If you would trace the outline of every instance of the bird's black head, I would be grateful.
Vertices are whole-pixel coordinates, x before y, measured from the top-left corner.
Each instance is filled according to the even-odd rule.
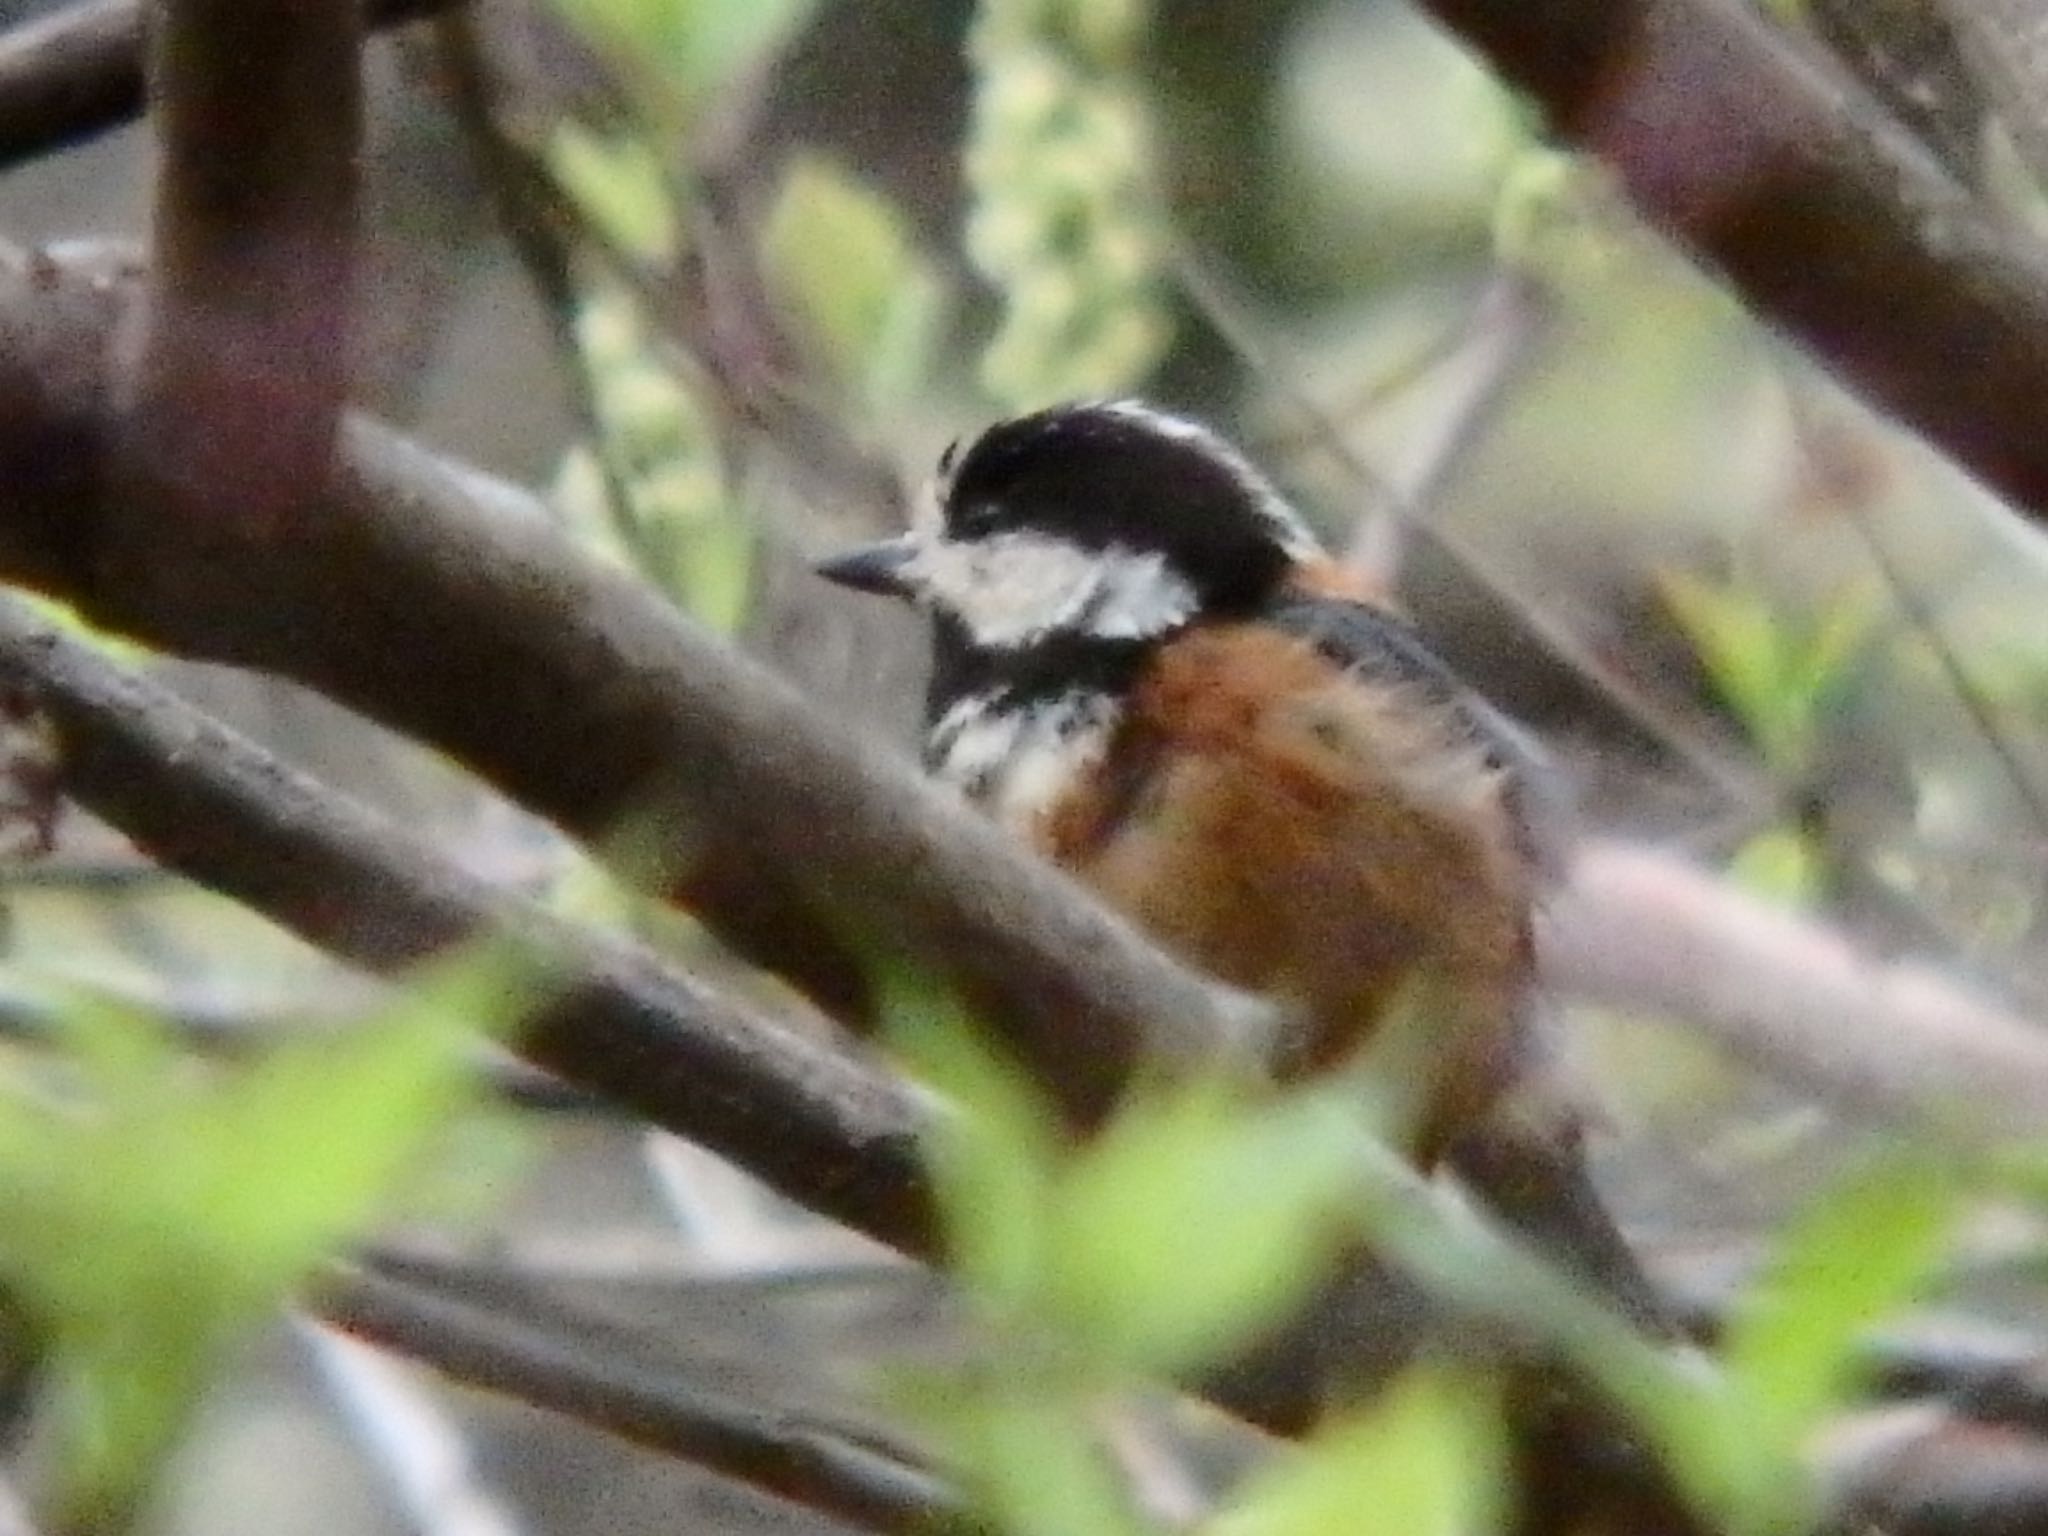
[[[1201,618],[1251,610],[1271,595],[1294,563],[1319,553],[1314,537],[1272,485],[1226,442],[1202,426],[1131,401],[1066,405],[998,423],[964,448],[949,449],[911,530],[903,537],[826,562],[820,572],[846,585],[910,598],[933,612],[937,630],[940,693],[960,694],[973,675],[1042,673],[1051,687],[1064,667],[1123,658]]]

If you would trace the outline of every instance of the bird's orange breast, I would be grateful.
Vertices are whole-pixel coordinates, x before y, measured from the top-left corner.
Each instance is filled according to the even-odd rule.
[[[1140,679],[1103,762],[1083,787],[1060,804],[1038,829],[1041,848],[1185,959],[1232,983],[1290,1004],[1301,1022],[1291,1067],[1318,1071],[1359,1047],[1410,979],[1426,977],[1445,1015],[1430,1143],[1490,1103],[1508,1074],[1514,1013],[1528,978],[1529,873],[1519,848],[1503,774],[1444,714],[1401,688],[1344,671],[1298,639],[1251,623],[1195,630],[1163,647]]]

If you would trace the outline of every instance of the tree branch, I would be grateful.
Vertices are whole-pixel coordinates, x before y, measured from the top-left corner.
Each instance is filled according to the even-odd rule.
[[[0,169],[68,147],[138,117],[144,105],[145,8],[141,0],[82,0],[0,34]],[[367,0],[366,20],[381,29],[451,8],[464,0]]]
[[[163,163],[157,182],[141,341],[115,467],[123,484],[108,509],[110,522],[132,515],[138,486],[178,505],[173,517],[196,544],[226,551],[248,542],[290,541],[303,511],[331,477],[336,431],[348,385],[362,110],[359,0],[164,0],[153,36],[151,83]],[[102,544],[103,579],[127,587],[163,578],[140,530]]]
[[[523,1029],[517,1046],[528,1060],[732,1159],[787,1196],[898,1247],[929,1253],[935,1232],[915,1143],[918,1116],[900,1086],[785,1028],[743,1012],[633,944],[586,934],[469,876],[390,823],[315,783],[154,684],[123,672],[10,600],[0,600],[0,681],[33,697],[56,725],[62,745],[64,788],[168,866],[238,898],[317,945],[376,972],[395,973],[484,931],[508,934],[541,961],[554,983],[551,1001]]]
[[[931,1251],[931,1217],[911,1143],[917,1115],[899,1089],[763,1020],[742,1015],[631,946],[588,937],[483,888],[372,816],[275,761],[156,686],[128,676],[12,603],[0,600],[0,684],[29,690],[60,731],[66,787],[169,863],[257,905],[313,941],[378,969],[393,969],[472,932],[512,932],[546,960],[556,999],[528,1028],[522,1047],[531,1059],[730,1157],[791,1197],[916,1253]],[[332,1303],[342,1322],[452,1370],[652,1443],[683,1432],[668,1415],[690,1411],[647,1383],[580,1366],[560,1376],[560,1346],[499,1334],[484,1319],[430,1317],[411,1302],[344,1289]],[[1431,1294],[1544,1337],[1547,1313],[1529,1308],[1539,1293],[1574,1319],[1569,1332],[1617,1339],[1618,1322],[1595,1324],[1591,1303],[1571,1302],[1548,1272],[1382,1158],[1368,1182],[1406,1214],[1395,1248],[1432,1278]],[[1218,1387],[1218,1399],[1278,1425],[1305,1423],[1330,1368],[1357,1372],[1360,1317],[1371,1316],[1368,1356],[1393,1360],[1434,1312],[1405,1310],[1328,1315],[1336,1330],[1300,1339],[1304,1354],[1277,1353]],[[1636,1464],[1617,1462],[1613,1442],[1553,1406],[1536,1411],[1546,1425],[1547,1472],[1668,1510]],[[1444,1232],[1486,1246],[1484,1263],[1445,1272],[1439,1249]],[[1374,1307],[1371,1278],[1361,1272],[1344,1291],[1345,1302]],[[806,1460],[817,1448],[797,1434],[793,1476],[825,1475]],[[421,1333],[443,1322],[454,1328],[445,1356]],[[694,1405],[720,1424],[717,1403]]]
[[[606,1349],[590,1337],[571,1338],[436,1288],[356,1266],[324,1276],[316,1294],[322,1318],[345,1331],[424,1361],[459,1381],[567,1415],[797,1504],[876,1532],[928,1531],[952,1524],[963,1513],[955,1497],[928,1474],[801,1418],[687,1384],[616,1347]]]
[[[2048,397],[2048,263],[2013,237],[1841,71],[1741,0],[1425,0],[1426,7],[1488,56],[1505,78],[1542,101],[1560,135],[1612,166],[1643,213],[1728,279],[1761,315],[1802,342],[1853,389],[1927,438],[2030,517],[2048,520],[2048,435],[2040,430],[2039,401]]]
[[[1820,926],[1765,906],[1666,856],[1607,841],[1593,841],[1576,856],[1563,889],[1548,903],[1538,932],[1541,967],[1548,982],[1562,993],[1644,1015],[1679,1018],[1769,1075],[1801,1087],[1838,1109],[1967,1145],[2029,1141],[2048,1117],[2048,1041],[2038,1029],[1919,965],[1876,963]]]
[[[313,942],[376,970],[398,969],[475,933],[510,935],[550,976],[549,1001],[523,1031],[519,1046],[531,1060],[728,1156],[790,1197],[915,1254],[933,1251],[935,1222],[913,1142],[919,1114],[903,1091],[831,1052],[730,1008],[632,945],[594,938],[482,887],[388,824],[295,772],[156,686],[126,674],[11,601],[0,599],[0,684],[35,701],[59,733],[64,788],[169,866],[245,900]],[[1335,1369],[1359,1379],[1357,1307],[1376,1307],[1377,1272],[1361,1266],[1341,1288],[1347,1311],[1333,1331],[1306,1331],[1284,1340],[1215,1392],[1219,1400],[1277,1426],[1305,1426]],[[1404,1312],[1372,1311],[1371,1359],[1382,1364],[1401,1357],[1438,1314],[1411,1306]],[[1584,1437],[1568,1442],[1567,1459],[1585,1453]]]

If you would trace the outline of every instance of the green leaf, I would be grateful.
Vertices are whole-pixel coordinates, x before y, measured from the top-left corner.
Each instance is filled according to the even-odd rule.
[[[1871,632],[1874,607],[1868,587],[1848,587],[1808,626],[1775,617],[1762,597],[1731,584],[1718,586],[1678,573],[1668,573],[1659,581],[1665,601],[1688,635],[1721,699],[1743,724],[1764,761],[1783,776],[1794,779],[1807,772],[1824,722],[1824,713],[1846,681]]]
[[[680,247],[679,223],[662,164],[652,149],[638,137],[604,137],[572,121],[558,126],[548,146],[546,161],[556,180],[602,238],[626,254],[652,265],[665,265],[674,260]]]
[[[1858,1346],[1870,1329],[1919,1296],[1947,1259],[1962,1192],[1954,1173],[1930,1158],[1903,1153],[1884,1155],[1825,1195],[1781,1237],[1766,1276],[1750,1293],[1728,1331],[1723,1353],[1732,1383],[1784,1441],[1798,1440],[1858,1387]]]
[[[772,51],[785,45],[812,10],[811,0],[555,0],[563,15],[628,69],[627,83],[655,88],[655,98],[641,103],[676,133],[686,132],[697,114],[723,89],[746,77]]]
[[[1002,1311],[1025,1307],[1040,1290],[1046,1229],[1057,1174],[1065,1154],[1057,1118],[1017,1064],[1002,1057],[955,1002],[905,974],[884,980],[886,1037],[918,1076],[946,1099],[929,1132],[929,1152],[954,1270],[980,1299]]]
[[[1758,749],[1775,768],[1787,766],[1781,760],[1792,744],[1785,739],[1782,703],[1781,642],[1768,609],[1756,595],[1732,584],[1720,586],[1674,571],[1659,581],[1664,599],[1686,632],[1722,700],[1749,731]]]
[[[1823,893],[1825,863],[1806,834],[1795,828],[1779,827],[1761,832],[1744,843],[1730,862],[1728,875],[1744,888],[1781,905],[1796,909],[1811,907]]]
[[[686,89],[708,96],[758,67],[764,58],[784,47],[813,12],[813,0],[671,0],[672,9],[684,14],[676,27],[683,45],[673,54],[675,75]]]
[[[1650,1424],[1692,1499],[1736,1536],[1786,1536],[1813,1526],[1813,1490],[1799,1457],[1813,1431],[1858,1393],[1865,1367],[1863,1344],[1872,1329],[1919,1296],[1946,1261],[1963,1190],[1952,1171],[1923,1156],[1900,1152],[1880,1156],[1828,1192],[1782,1234],[1772,1261],[1727,1328],[1720,1353],[1724,1374],[1701,1390],[1637,1404],[1640,1421]]]
[[[86,999],[65,999],[58,1010],[78,1083],[64,1098],[37,1099],[19,1082],[0,1095],[0,1254],[51,1338],[49,1369],[56,1408],[59,1501],[69,1525],[118,1526],[141,1495],[222,1351],[350,1231],[363,1224],[465,1097],[467,1047],[479,1020],[507,1019],[530,999],[527,969],[487,952],[437,968],[389,1009],[344,1034],[282,1046],[249,1070],[217,1081],[173,1054],[153,1017]]]
[[[1800,694],[1818,706],[1838,689],[1870,640],[1879,610],[1877,592],[1868,585],[1849,585],[1821,610],[1793,670],[1793,684]]]
[[[1419,1369],[1402,1378],[1371,1410],[1339,1417],[1318,1431],[1312,1440],[1260,1471],[1211,1525],[1210,1536],[1471,1536],[1501,1528],[1506,1488],[1505,1452],[1495,1394],[1483,1379]]]
[[[237,1169],[233,1183],[215,1192],[215,1237],[233,1250],[256,1290],[277,1291],[348,1231],[368,1220],[396,1179],[425,1150],[425,1137],[468,1102],[467,1056],[479,1025],[522,1016],[532,999],[524,968],[502,955],[483,953],[462,958],[425,976],[389,1009],[330,1040],[277,1051],[256,1066],[209,1115],[219,1166]],[[268,1151],[259,1162],[250,1156],[257,1147]]]
[[[783,304],[800,316],[843,384],[865,405],[881,409],[900,403],[923,381],[929,366],[942,306],[942,286],[932,267],[918,256],[896,209],[830,161],[802,155],[787,170],[763,233],[763,256],[770,281]]]
[[[1135,1517],[1121,1482],[1094,1435],[1085,1402],[1067,1397],[1052,1383],[1033,1383],[1025,1390],[1014,1390],[1014,1382],[994,1390],[964,1395],[954,1402],[942,1431],[978,1508],[986,1513],[990,1526],[1008,1536],[1144,1536],[1145,1528]]]
[[[1342,1108],[1314,1094],[1254,1105],[1220,1083],[1182,1085],[1138,1099],[1071,1165],[1055,1193],[1047,1254],[1048,1309],[1104,1352],[1142,1369],[1184,1370],[1218,1358],[1252,1332],[1277,1320],[1330,1264],[1350,1228],[1347,1198],[1356,1180],[1349,1118]]]

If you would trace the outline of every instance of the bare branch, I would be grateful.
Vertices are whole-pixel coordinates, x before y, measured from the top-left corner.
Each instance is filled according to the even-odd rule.
[[[2048,1036],[1920,965],[1875,963],[1832,932],[1739,895],[1723,883],[1667,857],[1613,842],[1593,841],[1578,853],[1562,892],[1549,904],[1539,935],[1542,968],[1549,983],[1562,993],[1643,1014],[1681,1019],[1772,1076],[1798,1085],[1836,1107],[1978,1146],[2002,1139],[2029,1140],[2048,1116]]]
[[[1641,210],[1722,274],[1766,319],[1790,332],[1870,402],[1906,422],[2033,518],[2048,518],[2048,435],[2040,430],[2038,401],[2048,397],[2048,263],[2014,238],[1843,73],[1741,0],[1426,0],[1427,8],[1484,52],[1508,80],[1539,98],[1562,136],[1611,165]]]
[[[1845,1534],[1881,1530],[1889,1536],[1982,1536],[1986,1533],[2038,1531],[2048,1527],[2048,1447],[2036,1431],[1964,1421],[1936,1406],[1919,1405],[1863,1416],[1823,1435],[1817,1451],[1837,1518],[1826,1530]]]
[[[584,934],[525,903],[495,893],[386,821],[311,781],[152,683],[126,674],[8,600],[0,602],[0,680],[33,694],[56,723],[63,743],[65,788],[169,866],[239,898],[316,944],[375,971],[398,971],[474,933],[505,932],[542,960],[557,985],[553,1000],[524,1030],[518,1047],[530,1061],[732,1158],[791,1198],[900,1247],[928,1252],[933,1233],[910,1100],[896,1084],[787,1029],[748,1015],[634,945]]]
[[[567,1337],[441,1290],[364,1269],[343,1269],[325,1278],[316,1296],[323,1317],[351,1333],[411,1355],[464,1382],[564,1413],[795,1503],[880,1533],[930,1529],[962,1513],[954,1497],[926,1473],[790,1414],[689,1385],[621,1347],[605,1348],[590,1336]]]
[[[143,0],[82,0],[0,34],[0,169],[66,147],[134,119],[143,111],[145,24]],[[388,27],[461,4],[464,0],[368,0],[365,17],[371,26]]]
[[[533,499],[358,420],[345,431],[338,484],[284,538],[219,544],[204,513],[139,485],[117,510],[104,502],[94,468],[104,444],[105,390],[80,361],[98,358],[119,310],[120,290],[67,263],[43,261],[0,276],[0,481],[15,490],[0,530],[0,571],[79,600],[97,618],[190,654],[280,671],[445,750],[534,810],[598,842],[631,827],[634,871],[672,890],[718,933],[853,1020],[868,1013],[874,962],[892,950],[907,955],[997,1022],[1022,1059],[1082,1122],[1099,1116],[1137,1065],[1217,1067],[1240,1051],[1251,1011],[1158,954],[1129,927],[883,752],[824,723],[789,686],[684,620],[652,591],[574,547]]]
[[[936,1226],[913,1142],[920,1116],[904,1091],[831,1051],[730,1007],[633,946],[576,932],[452,869],[411,838],[273,759],[158,687],[127,675],[11,602],[0,600],[0,684],[31,693],[61,736],[65,788],[168,865],[245,900],[324,948],[377,970],[394,970],[474,932],[507,933],[551,975],[551,1000],[524,1029],[520,1047],[530,1059],[732,1159],[789,1197],[915,1254],[933,1251]],[[1388,1312],[1379,1302],[1379,1273],[1364,1263],[1341,1286],[1342,1314],[1319,1312],[1335,1329],[1307,1328],[1267,1349],[1214,1392],[1218,1400],[1277,1428],[1307,1425],[1334,1369],[1356,1382],[1369,1370],[1357,1355],[1363,1316],[1375,1366],[1399,1361],[1440,1315],[1426,1304]]]
[[[348,379],[362,114],[358,0],[164,0],[153,37],[151,76],[163,163],[157,184],[141,343],[117,466],[124,484],[114,506],[131,504],[140,488],[175,502],[187,535],[217,548],[284,540],[329,478]],[[146,585],[159,573],[138,539],[106,546],[110,580]]]

